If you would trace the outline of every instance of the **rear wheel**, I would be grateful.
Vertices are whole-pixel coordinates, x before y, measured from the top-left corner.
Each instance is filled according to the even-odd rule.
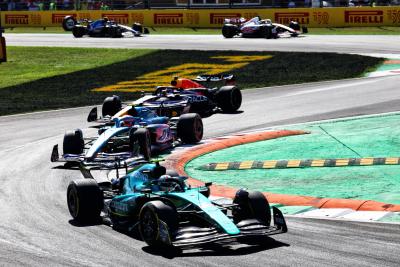
[[[194,113],[187,113],[189,114],[184,114],[180,116],[177,124],[177,133],[182,142],[185,143],[191,144],[200,142],[203,136],[203,125],[201,117],[198,114]]]
[[[84,145],[83,134],[81,130],[80,129],[76,129],[72,131],[67,131],[64,136],[63,143],[63,154],[79,154],[83,153]]]
[[[104,204],[103,199],[103,194],[98,185],[96,181],[92,179],[80,179],[78,180],[71,181],[67,189],[67,202],[69,211],[71,215],[76,221],[89,223],[98,221],[100,218],[100,214]]]
[[[174,208],[158,200],[154,201],[151,201],[145,204],[142,208],[139,215],[139,229],[142,239],[150,246],[163,247],[167,247],[172,246],[172,242],[174,235],[178,228],[178,214]]]
[[[76,19],[72,16],[68,16],[64,17],[62,24],[63,29],[66,31],[72,31],[74,27],[77,23]]]
[[[299,23],[295,21],[291,21],[289,25],[290,28],[296,31],[300,31],[300,27]]]
[[[113,95],[114,96],[110,97],[105,98],[105,99],[102,106],[102,115],[103,117],[108,116],[114,116],[117,112],[121,110],[122,106],[121,100],[119,96]]]
[[[224,86],[219,89],[216,96],[217,103],[220,108],[225,112],[233,112],[237,111],[240,107],[242,102],[242,95],[240,90],[235,86]]]
[[[222,35],[226,38],[232,38],[236,35],[238,31],[237,32],[237,27],[233,25],[224,25],[222,29]]]
[[[138,151],[146,160],[150,160],[151,156],[151,140],[149,131],[145,128],[140,128],[136,130],[134,129],[136,128],[132,128],[130,132],[130,142],[131,150],[134,151]]]
[[[262,223],[266,225],[270,225],[271,219],[271,213],[269,204],[265,196],[261,192],[257,191],[249,192],[245,190],[241,189],[236,192],[236,194],[233,203],[238,205],[232,212],[235,223],[237,223],[243,220],[250,219],[256,219]]]

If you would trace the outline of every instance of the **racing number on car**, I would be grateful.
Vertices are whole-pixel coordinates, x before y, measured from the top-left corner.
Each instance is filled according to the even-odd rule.
[[[197,97],[197,95],[195,96],[191,96],[188,98],[188,102],[191,103],[207,102],[208,98],[207,100],[207,97],[199,95]]]

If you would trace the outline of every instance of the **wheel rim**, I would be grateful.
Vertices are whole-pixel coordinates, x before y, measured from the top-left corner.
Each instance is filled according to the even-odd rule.
[[[77,216],[78,211],[79,207],[77,196],[74,190],[70,190],[68,194],[68,207],[71,214],[75,219]]]
[[[158,225],[157,220],[154,214],[151,210],[146,210],[142,218],[141,222],[142,230],[142,234],[143,238],[145,241],[149,241],[156,240],[156,239],[158,232]]]
[[[195,136],[196,140],[199,141],[202,139],[203,133],[203,125],[201,121],[202,120],[197,119],[194,124],[194,128]]]

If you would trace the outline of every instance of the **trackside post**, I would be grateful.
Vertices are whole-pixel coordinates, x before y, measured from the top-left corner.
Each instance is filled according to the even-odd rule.
[[[2,27],[1,22],[1,13],[0,15],[0,63],[2,62],[6,62],[6,44],[5,39],[2,34],[3,34],[4,30]]]

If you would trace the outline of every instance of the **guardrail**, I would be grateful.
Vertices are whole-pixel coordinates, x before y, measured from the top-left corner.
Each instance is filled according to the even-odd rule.
[[[345,27],[380,26],[400,26],[400,7],[396,6],[390,6],[388,7],[366,7],[344,8],[302,8],[280,9],[262,9],[258,8],[244,9],[162,9],[158,10],[154,9],[113,11],[109,10],[61,11],[8,11],[2,12],[1,22],[4,27],[40,27],[61,26],[63,18],[67,15],[71,15],[79,19],[89,19],[94,20],[105,16],[121,24],[131,25],[135,21],[149,27],[157,27],[161,26],[176,27],[211,28],[220,28],[225,18],[240,17],[250,18],[255,16],[259,16],[263,18],[269,18],[278,23],[287,24],[292,20],[309,27]]]

